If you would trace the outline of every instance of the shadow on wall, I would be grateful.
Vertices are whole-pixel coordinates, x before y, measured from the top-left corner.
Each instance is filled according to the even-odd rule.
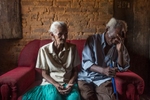
[[[149,75],[150,67],[150,59],[147,57],[143,56],[139,54],[134,53],[129,51],[130,59],[131,59],[130,64],[131,65],[129,69],[134,72],[136,73],[144,79],[145,83],[145,88],[144,93],[149,93],[150,91],[150,87],[149,89],[150,85],[150,79],[149,81],[150,73]]]
[[[16,51],[15,46],[19,46],[17,45],[13,45],[17,42],[19,41],[13,40],[0,40],[0,75],[16,67],[18,58],[19,57],[14,55],[18,55],[20,51],[21,50],[17,50]]]

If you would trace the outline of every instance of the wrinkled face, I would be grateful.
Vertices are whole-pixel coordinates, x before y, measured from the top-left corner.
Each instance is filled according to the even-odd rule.
[[[108,45],[115,45],[123,41],[124,39],[123,35],[124,33],[123,34],[122,29],[117,28],[113,30],[108,30],[106,34],[106,40]]]
[[[67,30],[62,28],[63,27],[57,27],[54,33],[53,34],[54,41],[58,44],[62,44],[65,43],[67,38],[68,32]]]

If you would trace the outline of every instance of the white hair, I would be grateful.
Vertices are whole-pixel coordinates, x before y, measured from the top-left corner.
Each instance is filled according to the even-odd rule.
[[[48,29],[49,33],[55,34],[56,32],[57,27],[58,28],[62,28],[68,32],[67,26],[65,22],[60,21],[56,21],[52,23],[49,30]]]
[[[106,25],[106,29],[110,28],[108,29],[112,30],[118,28],[122,28],[122,31],[126,33],[127,31],[127,26],[126,22],[122,20],[118,20],[114,18],[111,18],[107,24]]]

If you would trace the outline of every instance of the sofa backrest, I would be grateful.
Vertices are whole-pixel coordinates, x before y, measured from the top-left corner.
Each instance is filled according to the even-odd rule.
[[[70,43],[75,44],[77,47],[78,52],[80,57],[81,60],[82,58],[82,52],[84,45],[86,41],[87,40],[70,40]]]
[[[27,67],[34,66],[36,58],[37,53],[38,53],[40,41],[38,40],[34,40],[30,42],[26,45],[25,46],[22,50],[19,56],[18,62],[18,66],[21,67]]]
[[[37,40],[34,40],[30,42],[26,45],[25,46],[22,50],[19,56],[18,62],[18,66],[21,67],[35,67],[37,56],[39,48],[44,45],[51,42],[53,40],[48,39],[42,40],[35,39]],[[66,41],[76,45],[77,47],[78,52],[81,60],[82,56],[82,52],[85,41],[86,40],[68,40]],[[37,69],[36,68],[36,73],[37,73],[36,77],[40,77],[37,79],[41,78],[41,74],[40,76],[41,70]]]
[[[45,44],[49,43],[50,42],[52,41],[50,40],[41,40],[35,39],[37,40],[34,40],[30,42],[26,45],[25,46],[22,50],[19,56],[18,62],[18,66],[25,67],[34,67],[36,62],[38,52],[39,48]]]

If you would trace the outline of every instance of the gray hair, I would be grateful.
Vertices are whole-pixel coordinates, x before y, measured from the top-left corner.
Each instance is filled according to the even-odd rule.
[[[122,28],[122,30],[125,34],[127,31],[127,23],[126,22],[122,20],[118,20],[114,18],[111,18],[107,24],[106,25],[106,29],[110,28],[108,29],[112,30],[118,28]]]
[[[62,28],[67,31],[65,32],[68,32],[68,29],[66,23],[61,21],[56,21],[52,23],[49,30],[48,29],[49,33],[55,34],[56,33],[56,29],[58,28]]]

